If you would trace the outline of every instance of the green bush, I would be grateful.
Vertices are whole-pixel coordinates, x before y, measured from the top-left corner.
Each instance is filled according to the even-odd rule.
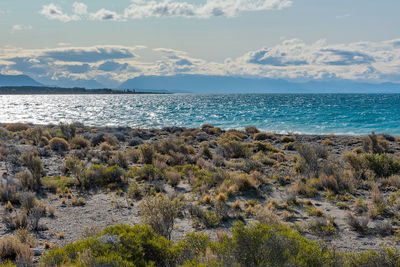
[[[400,173],[400,162],[396,160],[391,156],[385,153],[379,155],[377,154],[365,154],[364,157],[366,161],[367,167],[371,170],[379,177],[386,177],[384,178],[391,176],[391,175]]]
[[[42,257],[41,262],[41,266],[59,266],[63,265],[94,266],[135,266],[139,267],[152,266],[173,266],[175,261],[175,255],[173,251],[171,242],[161,236],[154,233],[149,226],[136,225],[132,227],[124,225],[117,225],[105,229],[104,232],[97,236],[89,238],[85,240],[70,244],[60,249],[51,250]],[[80,264],[83,257],[86,262],[97,263],[90,265]],[[110,265],[97,265],[100,263],[108,263],[113,263]]]
[[[63,190],[68,187],[70,187],[74,185],[76,180],[74,178],[62,176],[54,176],[50,177],[45,177],[41,178],[42,187],[50,191],[55,192],[56,192],[57,189],[61,189]]]
[[[122,185],[125,181],[124,177],[125,173],[122,168],[118,166],[114,166],[106,167],[101,164],[94,164],[87,169],[83,172],[82,177],[81,186],[86,189],[97,187],[118,186]]]
[[[161,180],[165,179],[165,175],[164,171],[161,170],[150,164],[145,164],[143,167],[139,168],[132,168],[130,171],[130,175],[141,180],[153,181],[154,180]]]

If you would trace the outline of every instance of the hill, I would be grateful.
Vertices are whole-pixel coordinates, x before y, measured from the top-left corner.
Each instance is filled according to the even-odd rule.
[[[204,75],[189,75],[159,76],[141,76],[130,79],[119,86],[119,89],[126,89],[163,90],[174,92],[209,93],[400,93],[400,84],[388,83],[377,84],[367,83],[363,83],[347,80],[298,82],[291,82],[281,79],[259,78],[249,78],[230,76]]]

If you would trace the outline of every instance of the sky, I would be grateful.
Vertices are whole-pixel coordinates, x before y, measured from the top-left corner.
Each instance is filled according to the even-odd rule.
[[[204,74],[278,78],[295,81],[347,79],[372,83],[387,82],[400,83],[400,0],[241,0],[122,0],[118,1],[100,0],[0,0],[0,74],[26,74],[44,84],[81,84],[86,81],[112,87],[130,78],[145,75]]]

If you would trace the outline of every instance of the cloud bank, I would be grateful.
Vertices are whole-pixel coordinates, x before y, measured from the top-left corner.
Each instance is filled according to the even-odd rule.
[[[74,10],[69,14],[64,12],[62,8],[52,3],[43,6],[39,13],[52,20],[58,20],[64,22],[68,22],[87,19],[89,20],[112,21],[124,21],[130,19],[139,19],[155,17],[157,18],[164,17],[206,18],[223,16],[226,17],[235,17],[244,12],[250,12],[270,10],[278,10],[292,6],[292,0],[208,0],[202,4],[193,4],[183,1],[174,1],[166,0],[160,1],[152,0],[148,1],[140,0],[131,0],[132,3],[120,13],[103,8],[94,12],[88,12],[88,6],[81,2],[74,2],[72,6]]]
[[[298,39],[291,39],[270,47],[264,47],[254,51],[250,51],[237,58],[228,58],[223,62],[216,62],[193,57],[184,51],[165,48],[152,49],[141,46],[134,47],[120,46],[64,47],[49,49],[43,49],[29,50],[9,47],[0,50],[0,73],[21,73],[29,75],[43,83],[52,84],[57,84],[61,81],[65,84],[69,82],[80,81],[94,81],[109,86],[116,86],[127,79],[142,75],[207,74],[278,78],[297,81],[318,80],[347,79],[372,82],[395,82],[400,83],[400,39],[377,42],[361,42],[345,44],[328,44],[326,40],[320,40],[314,43],[308,44]],[[146,61],[141,54],[153,54],[156,59]]]

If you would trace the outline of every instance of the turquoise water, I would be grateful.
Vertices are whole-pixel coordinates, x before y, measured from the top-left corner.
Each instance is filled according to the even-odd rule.
[[[231,128],[241,129],[246,126],[253,125],[263,130],[279,132],[294,132],[310,134],[366,134],[372,131],[400,135],[400,94],[250,94],[228,95],[181,95],[48,95],[0,96],[0,122],[26,122],[38,124],[43,124],[65,122],[82,122],[86,125],[99,126],[125,126],[151,128],[160,128],[166,126],[198,127],[206,122],[226,129]]]

